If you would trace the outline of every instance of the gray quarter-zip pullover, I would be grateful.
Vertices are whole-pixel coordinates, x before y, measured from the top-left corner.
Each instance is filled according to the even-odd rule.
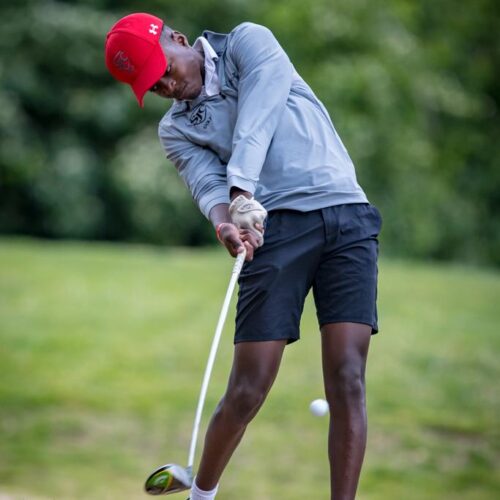
[[[353,164],[325,108],[294,68],[289,59],[271,32],[265,27],[250,23],[243,23],[226,35],[207,31],[203,34],[218,55],[216,62],[221,94],[208,96],[203,92],[194,101],[176,101],[159,123],[159,137],[168,157],[175,166],[204,215],[208,218],[210,210],[217,204],[229,202],[229,189],[234,186],[251,193],[267,210],[282,209],[309,211],[335,205],[368,202],[367,198],[357,182]]]

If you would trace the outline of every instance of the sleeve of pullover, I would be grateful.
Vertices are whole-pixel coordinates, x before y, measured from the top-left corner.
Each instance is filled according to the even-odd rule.
[[[229,55],[234,61],[238,74],[238,115],[233,135],[232,154],[227,167],[227,182],[229,190],[234,186],[253,194],[270,144],[286,104],[292,81],[293,67],[287,56],[269,29],[262,26],[246,22],[236,30],[229,49]]]
[[[159,132],[159,137],[168,159],[173,163],[202,213],[208,220],[210,211],[215,205],[223,203],[230,203],[226,177],[226,167],[214,152],[208,149],[192,143],[168,127],[163,127],[160,123]]]

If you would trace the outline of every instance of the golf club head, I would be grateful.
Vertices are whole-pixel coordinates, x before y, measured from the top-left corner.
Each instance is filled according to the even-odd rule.
[[[192,484],[192,475],[190,470],[176,464],[166,464],[155,470],[147,479],[145,483],[145,491],[151,495],[158,495],[174,493],[190,489]]]

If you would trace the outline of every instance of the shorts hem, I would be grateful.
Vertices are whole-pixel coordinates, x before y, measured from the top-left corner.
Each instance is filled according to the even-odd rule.
[[[339,319],[327,320],[319,322],[318,322],[320,328],[327,324],[336,323],[340,323],[345,322],[362,324],[370,326],[372,330],[371,334],[374,335],[378,333],[379,331],[378,324],[374,324],[373,322],[364,320],[356,319],[346,319],[342,318],[344,319]]]
[[[287,345],[295,342],[299,340],[301,338],[299,337],[288,337],[266,338],[256,338],[246,337],[242,337],[240,338],[235,338],[234,340],[234,344],[236,344],[246,342],[263,342],[270,341],[285,340],[287,341]]]

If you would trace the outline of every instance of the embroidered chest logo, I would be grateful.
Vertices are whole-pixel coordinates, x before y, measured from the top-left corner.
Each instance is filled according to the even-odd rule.
[[[190,115],[189,119],[191,126],[195,126],[202,125],[202,129],[206,129],[211,122],[212,118],[210,114],[207,112],[207,108],[204,104],[200,104],[200,105],[196,107]]]
[[[135,69],[134,65],[131,63],[127,55],[122,51],[118,51],[113,59],[113,64],[122,71],[128,73],[134,73]]]

